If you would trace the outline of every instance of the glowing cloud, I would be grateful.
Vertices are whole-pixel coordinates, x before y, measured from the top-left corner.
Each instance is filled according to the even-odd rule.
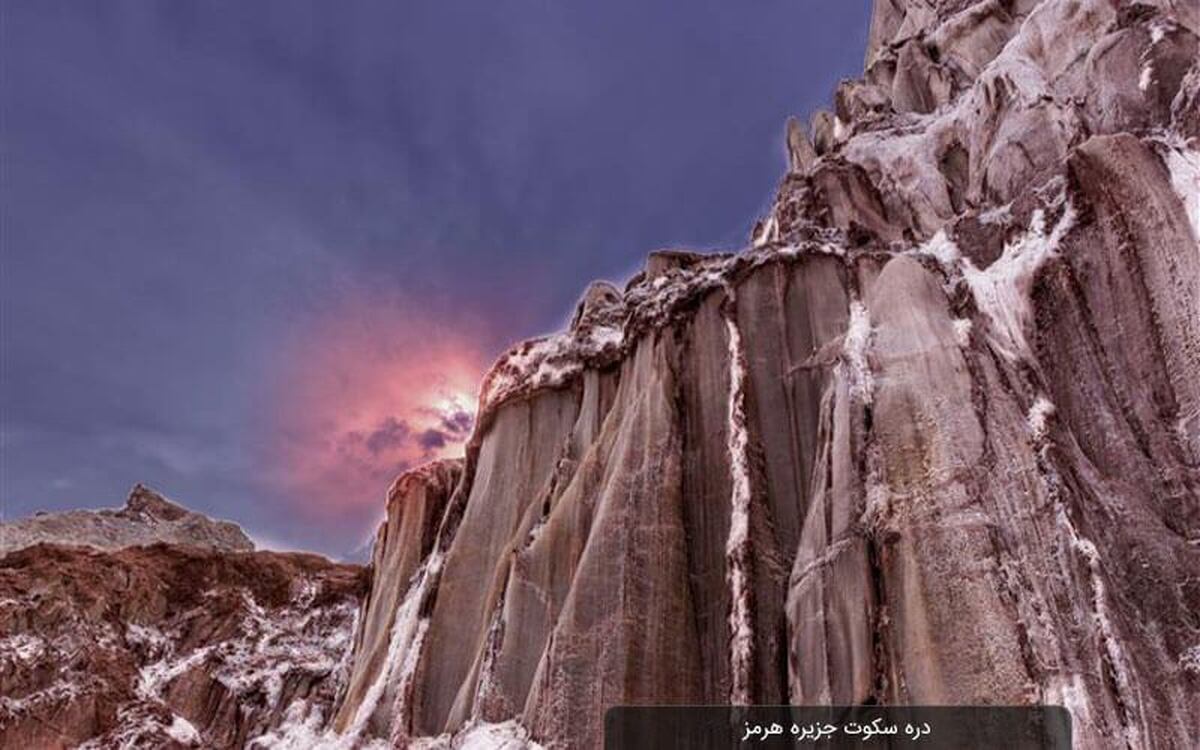
[[[432,316],[376,302],[340,308],[316,323],[287,345],[271,408],[272,436],[269,445],[272,482],[285,491],[299,511],[314,518],[377,518],[384,510],[384,496],[391,480],[401,471],[434,458],[461,455],[474,421],[478,382],[489,360],[478,343]]]

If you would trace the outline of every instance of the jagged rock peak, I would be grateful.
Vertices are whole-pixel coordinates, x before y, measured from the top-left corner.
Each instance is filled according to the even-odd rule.
[[[789,160],[788,168],[791,173],[806,173],[817,158],[817,152],[804,127],[796,118],[791,117],[787,119],[786,134],[787,149]]]
[[[158,520],[167,521],[176,521],[184,517],[189,513],[187,509],[166,499],[162,494],[138,482],[132,489],[124,507],[119,514],[129,517],[147,517]]]
[[[253,542],[236,523],[212,519],[169,500],[156,491],[138,482],[132,489],[124,506],[120,509],[74,510],[59,512],[40,512],[31,517],[0,523],[0,555],[38,543],[48,543],[109,549],[158,543],[182,544],[232,552],[254,550]]]
[[[573,331],[586,327],[618,325],[625,311],[623,299],[621,291],[611,283],[602,280],[591,282],[577,304],[570,326]]]
[[[970,217],[996,212],[1058,176],[1070,152],[1092,136],[1122,133],[1188,138],[1200,132],[1197,117],[1200,3],[1169,0],[1134,4],[1107,0],[975,1],[877,0],[865,77],[838,85],[835,118],[821,113],[814,121],[816,160],[803,174],[790,170],[762,227],[770,228],[770,243],[791,245],[816,227],[841,232],[852,245],[897,251],[920,243]]]

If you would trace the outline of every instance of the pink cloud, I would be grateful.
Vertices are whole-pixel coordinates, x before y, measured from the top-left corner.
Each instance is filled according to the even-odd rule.
[[[392,478],[405,469],[435,458],[461,455],[475,416],[477,385],[489,361],[480,344],[466,332],[410,306],[375,302],[344,305],[287,343],[269,414],[273,433],[268,443],[271,481],[293,500],[298,511],[316,519],[351,516],[376,517],[383,512],[384,496]]]

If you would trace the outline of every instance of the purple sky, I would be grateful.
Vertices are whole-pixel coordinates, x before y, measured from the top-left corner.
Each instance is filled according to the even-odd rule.
[[[828,105],[836,80],[860,73],[868,15],[868,0],[699,0],[529,0],[314,3],[11,0],[3,3],[0,85],[3,149],[0,291],[2,501],[7,518],[42,509],[119,505],[133,482],[144,481],[191,507],[239,522],[260,539],[340,554],[357,546],[379,515],[388,475],[456,430],[454,398],[507,343],[559,327],[589,279],[626,279],[649,250],[666,246],[741,246],[783,172],[783,121]],[[450,401],[426,410],[435,395]]]

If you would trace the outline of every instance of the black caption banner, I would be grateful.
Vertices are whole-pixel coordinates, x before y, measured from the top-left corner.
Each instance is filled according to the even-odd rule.
[[[605,719],[605,750],[679,749],[698,750],[735,750],[795,748],[859,748],[941,750],[972,748],[979,750],[1071,750],[1071,716],[1065,708],[1053,706],[984,707],[849,706],[840,707],[747,706],[662,707],[619,707],[608,710]]]

